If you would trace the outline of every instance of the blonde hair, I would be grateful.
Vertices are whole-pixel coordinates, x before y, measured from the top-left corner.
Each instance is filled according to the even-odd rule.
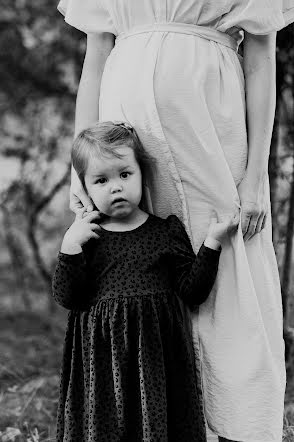
[[[99,158],[112,155],[121,159],[122,155],[117,151],[117,147],[128,146],[134,151],[135,158],[138,163],[141,170],[143,182],[146,182],[147,177],[152,173],[152,166],[153,158],[146,153],[138,136],[134,128],[126,122],[120,122],[107,121],[105,122],[98,122],[85,129],[80,132],[74,141],[72,148],[71,157],[73,166],[85,190],[85,176],[89,162],[93,158]]]

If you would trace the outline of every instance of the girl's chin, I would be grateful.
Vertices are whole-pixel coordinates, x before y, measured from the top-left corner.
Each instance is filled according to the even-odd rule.
[[[122,219],[131,217],[134,215],[135,211],[134,209],[123,207],[118,207],[109,214],[110,218],[117,219]]]
[[[122,211],[117,211],[110,216],[114,219],[122,219],[130,217],[132,214],[132,212],[131,211],[121,210]]]

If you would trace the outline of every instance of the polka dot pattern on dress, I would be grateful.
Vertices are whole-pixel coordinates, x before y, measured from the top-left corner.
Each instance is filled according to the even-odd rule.
[[[166,220],[150,215],[147,221],[136,230],[125,232],[111,232],[103,230],[99,240],[89,241],[79,255],[68,255],[60,253],[53,278],[53,297],[64,307],[70,309],[65,339],[57,420],[56,442],[107,441],[144,441],[148,442],[173,441],[206,441],[204,422],[196,385],[196,374],[191,334],[182,313],[180,296],[192,305],[203,301],[208,295],[216,274],[219,253],[203,246],[196,259],[186,233],[178,218],[171,216]]]

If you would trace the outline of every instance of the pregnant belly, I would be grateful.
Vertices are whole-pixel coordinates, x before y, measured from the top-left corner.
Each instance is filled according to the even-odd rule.
[[[179,167],[184,166],[187,175],[191,171],[192,165],[198,158],[197,149],[221,149],[233,176],[235,183],[239,183],[245,171],[247,159],[247,147],[244,84],[244,79],[239,60],[233,51],[219,44],[195,36],[169,33],[152,33],[139,35],[125,39],[114,48],[107,62],[103,77],[100,104],[100,114],[114,117],[124,109],[126,115],[136,113],[136,120],[148,118],[147,112],[151,105],[156,107],[162,127]],[[173,149],[175,145],[182,145],[181,149]],[[184,148],[187,155],[181,155]]]
[[[185,191],[192,195],[196,199],[211,203],[219,202],[220,207],[230,207],[236,199],[236,187],[243,177],[247,160],[247,149],[243,76],[237,56],[230,50],[216,43],[188,35],[156,33],[138,35],[123,41],[114,48],[106,64],[101,87],[100,104],[100,119],[125,119],[134,124],[143,137],[154,137],[155,153],[159,158],[162,147],[160,137],[156,138],[159,130],[164,134],[165,142],[171,152]],[[166,162],[162,167],[167,167]]]

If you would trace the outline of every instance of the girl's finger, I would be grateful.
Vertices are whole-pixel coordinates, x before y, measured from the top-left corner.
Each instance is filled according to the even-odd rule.
[[[216,224],[217,222],[217,217],[216,216],[212,216],[210,220],[210,224]]]
[[[90,238],[99,239],[100,238],[98,234],[92,231],[91,235],[90,233]]]
[[[101,216],[100,215],[98,211],[87,212],[85,208],[84,209],[84,217],[86,221],[90,223],[91,222],[95,219],[97,219]]]
[[[229,225],[231,222],[231,218],[232,220],[231,216],[225,215],[221,215],[223,216],[219,217],[218,224]]]
[[[222,219],[224,220],[218,225],[222,225],[224,230],[229,234],[234,230],[235,226],[233,223],[233,218],[228,216],[226,216]]]
[[[88,208],[84,208],[85,210],[83,214],[84,219],[85,218],[88,218],[90,214],[94,214],[92,213],[96,212],[98,211],[90,211],[86,209]]]
[[[82,219],[86,209],[83,207],[81,208],[76,210],[76,220],[78,219]]]
[[[237,230],[239,225],[239,218],[235,216],[234,218],[230,220],[228,227],[228,232],[232,233],[233,232]]]
[[[217,210],[212,210],[211,217],[211,219],[215,220],[215,222],[219,222],[219,217],[216,211]]]
[[[101,231],[101,227],[97,224],[93,223],[91,223],[90,222],[89,227],[92,229],[90,230]]]

